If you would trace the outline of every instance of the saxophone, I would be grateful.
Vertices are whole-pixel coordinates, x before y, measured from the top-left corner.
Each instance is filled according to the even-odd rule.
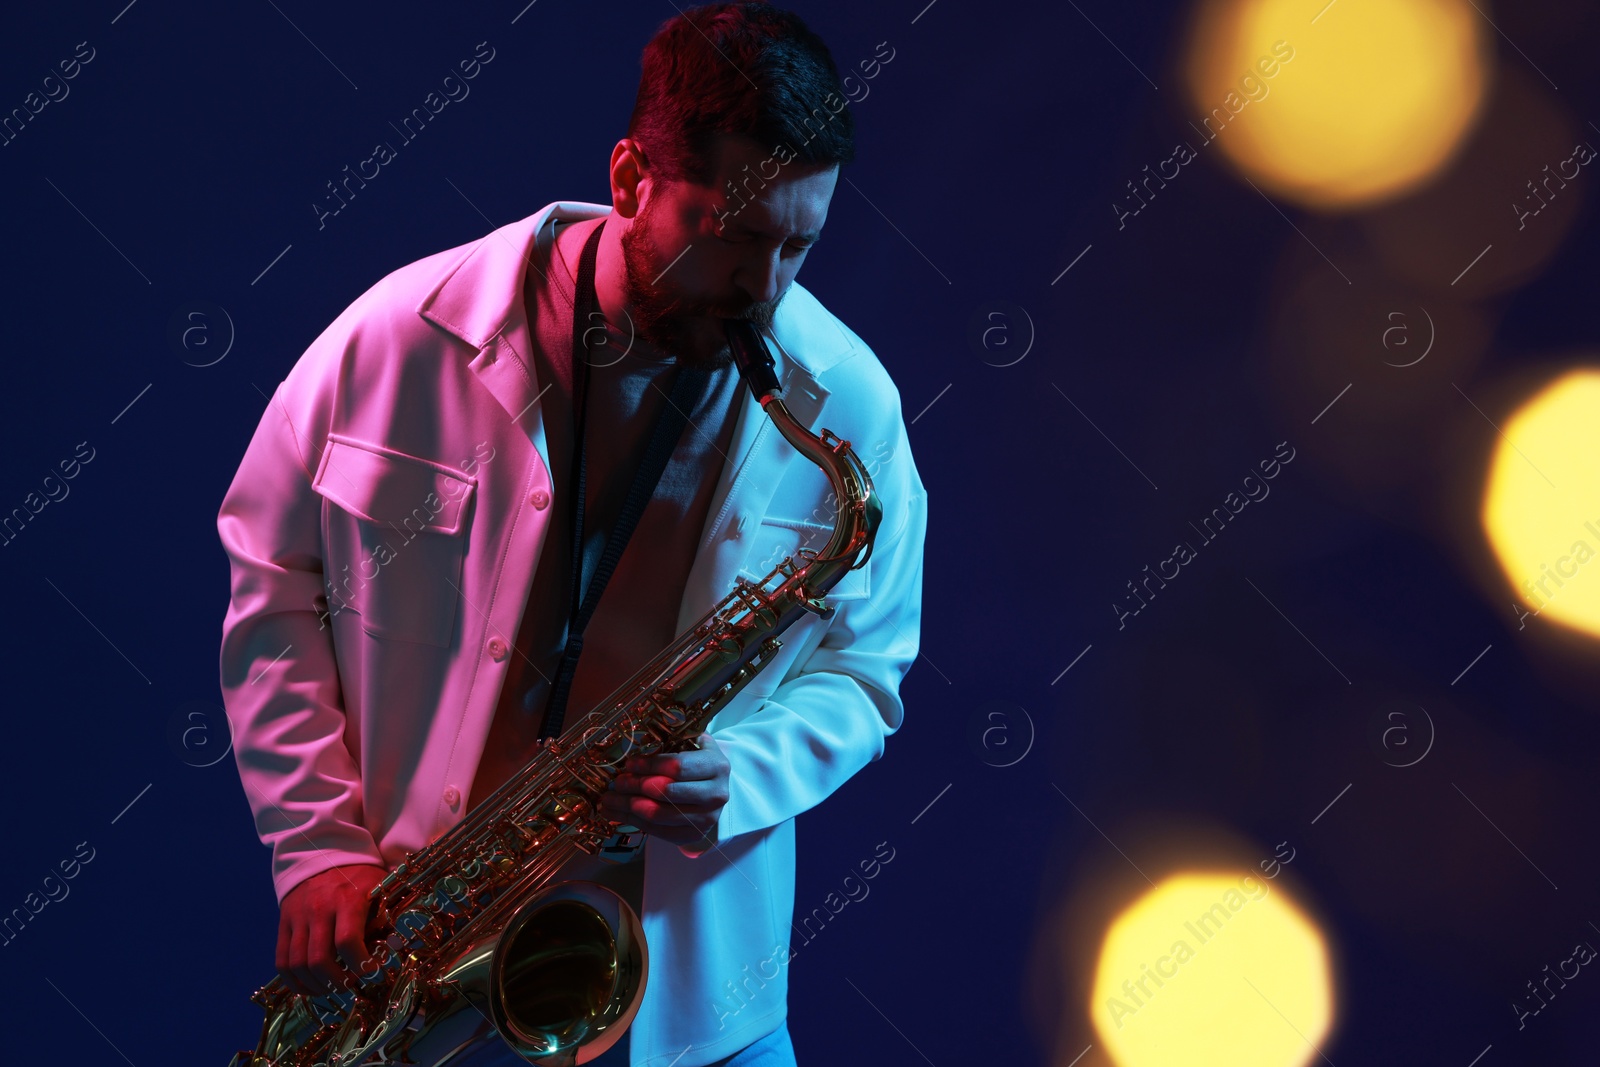
[[[775,656],[781,632],[805,614],[832,615],[824,596],[846,572],[866,564],[882,512],[870,478],[851,446],[826,429],[816,437],[785,408],[770,351],[750,322],[723,320],[735,363],[751,394],[790,445],[824,471],[839,502],[832,535],[820,552],[802,548],[757,583],[743,578],[723,600],[593,710],[542,746],[530,762],[447,833],[404,859],[371,893],[367,917],[372,962],[340,990],[316,996],[294,993],[278,975],[251,997],[266,1013],[257,1049],[235,1053],[228,1067],[346,1067],[400,1063],[446,1067],[467,1049],[498,1036],[521,1057],[541,1067],[567,1067],[592,1061],[616,1043],[635,1017],[648,978],[648,949],[637,913],[611,890],[592,882],[552,880],[578,852],[593,856],[628,836],[601,815],[596,805],[626,757],[690,749],[709,723]]]

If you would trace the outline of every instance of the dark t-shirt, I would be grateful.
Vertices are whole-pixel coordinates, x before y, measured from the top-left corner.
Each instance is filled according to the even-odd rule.
[[[714,372],[705,397],[693,411],[651,500],[642,515],[585,631],[585,646],[570,688],[565,722],[569,724],[597,705],[674,639],[683,590],[732,437],[738,377],[732,366]],[[482,784],[528,762],[565,641],[570,599],[570,472],[574,445],[572,341],[576,256],[568,263],[554,246],[555,233],[575,225],[584,241],[602,219],[568,222],[553,218],[539,231],[525,289],[534,339],[533,357],[538,383],[553,481],[553,514],[479,772]],[[585,537],[591,559],[596,559],[619,512],[659,411],[666,404],[675,363],[670,355],[607,325],[607,344],[593,346],[587,415]],[[557,877],[586,878],[608,885],[641,910],[643,851],[631,863],[620,865],[579,855]],[[476,782],[468,804],[475,806],[488,791]]]

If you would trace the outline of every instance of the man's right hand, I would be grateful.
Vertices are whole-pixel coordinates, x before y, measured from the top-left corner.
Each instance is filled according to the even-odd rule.
[[[385,868],[373,865],[353,865],[326,870],[293,887],[281,902],[276,967],[290,989],[299,994],[323,994],[347,987],[368,963],[365,929],[371,891],[388,873]]]

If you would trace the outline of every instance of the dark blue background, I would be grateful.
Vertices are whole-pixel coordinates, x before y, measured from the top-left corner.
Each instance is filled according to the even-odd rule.
[[[1383,313],[1426,300],[1368,270],[1350,225],[1269,203],[1206,156],[1120,232],[1109,206],[1191,119],[1176,76],[1186,5],[807,4],[798,8],[847,68],[888,41],[896,53],[855,108],[860,146],[800,280],[872,346],[898,383],[930,504],[922,657],[905,682],[906,722],[882,758],[801,820],[797,911],[810,911],[885,840],[896,858],[791,964],[790,1026],[801,1063],[1065,1063],[1105,1064],[1081,986],[1106,909],[1189,857],[1249,866],[1287,840],[1296,856],[1278,882],[1322,922],[1339,962],[1340,1026],[1321,1051],[1333,1062],[1469,1063],[1575,1063],[1594,1043],[1600,979],[1582,977],[1519,1033],[1508,1003],[1600,922],[1594,823],[1596,732],[1594,650],[1537,619],[1519,631],[1508,593],[1493,584],[1467,495],[1497,438],[1451,384],[1501,418],[1496,383],[1595,347],[1596,219],[1585,207],[1555,255],[1522,284],[1480,300],[1488,331],[1481,361],[1451,363],[1449,337],[1410,381],[1429,398],[1403,432],[1367,420],[1398,372],[1383,365]],[[0,109],[11,109],[85,39],[96,57],[0,156],[7,331],[0,508],[9,512],[85,440],[96,457],[0,554],[7,622],[4,912],[87,840],[96,857],[0,955],[5,1061],[221,1064],[260,1027],[248,994],[272,972],[276,900],[230,756],[208,768],[171,735],[187,711],[210,706],[216,745],[226,745],[216,668],[229,571],[214,528],[218,505],[272,389],[325,324],[384,273],[561,200],[606,201],[605,162],[632,109],[641,47],[672,4],[547,1],[485,5],[245,3],[110,3],[6,13]],[[1571,116],[1600,118],[1593,14],[1536,2],[1493,17],[1551,79]],[[1272,489],[1122,630],[1110,604],[1284,440],[1297,450]],[[322,231],[310,205],[484,40],[495,60]],[[1315,322],[1282,313],[1290,278],[1346,286],[1307,245],[1314,239],[1372,305],[1326,380],[1305,388],[1297,362],[1320,343]],[[226,309],[237,336],[222,362],[170,343],[172,317],[203,302]],[[1421,706],[1438,731],[1426,760],[1397,770],[1377,743],[1388,710]],[[1025,309],[1036,336],[1024,360],[971,344],[972,328],[1002,321],[1020,346],[1023,318],[984,319],[996,300]],[[1528,177],[1570,146],[1552,143],[1527,156]],[[1544,86],[1499,35],[1499,62]],[[1481,212],[1504,215],[1509,189],[1484,189]],[[1310,423],[1346,381],[1352,391]]]

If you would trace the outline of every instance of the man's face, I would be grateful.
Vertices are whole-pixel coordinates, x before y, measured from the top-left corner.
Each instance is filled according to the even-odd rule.
[[[625,264],[625,301],[638,336],[688,365],[718,367],[732,362],[721,319],[737,317],[765,327],[823,227],[839,167],[781,163],[746,138],[724,137],[719,144],[717,178],[710,188],[686,182],[651,182],[646,188],[641,209],[621,238]]]

